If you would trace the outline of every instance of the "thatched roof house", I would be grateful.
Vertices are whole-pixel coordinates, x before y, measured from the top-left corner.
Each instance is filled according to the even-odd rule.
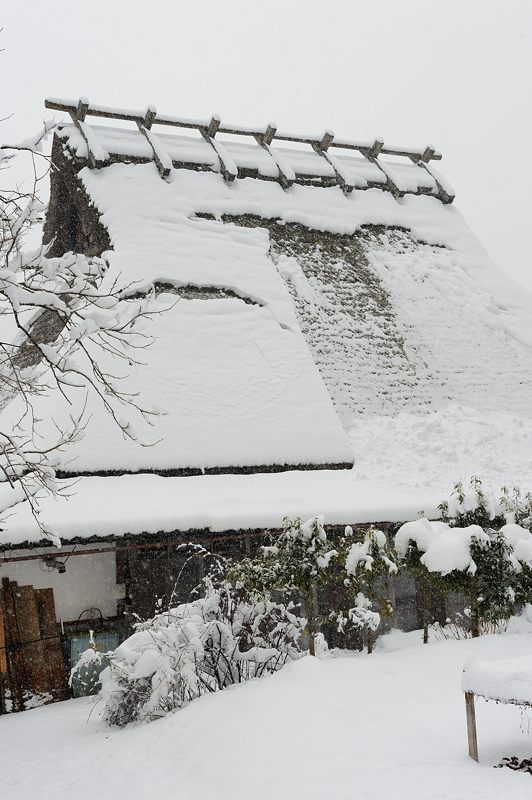
[[[125,384],[161,411],[154,428],[138,428],[146,448],[125,439],[95,400],[84,439],[71,447],[61,471],[80,478],[71,499],[45,502],[42,516],[65,543],[65,553],[90,541],[94,559],[109,555],[119,539],[125,551],[167,538],[222,533],[243,548],[245,537],[280,525],[283,516],[323,513],[330,524],[403,521],[423,510],[431,515],[455,479],[476,473],[490,481],[526,481],[531,469],[532,302],[495,268],[453,205],[453,191],[431,165],[442,156],[431,147],[414,149],[337,139],[332,134],[300,136],[280,131],[270,124],[259,130],[225,125],[217,118],[192,120],[77,103],[52,99],[47,105],[70,114],[70,121],[58,126],[53,146],[51,197],[45,232],[55,255],[72,250],[109,259],[109,279],[124,279],[139,294],[155,289],[162,313],[145,325],[155,342],[124,375]],[[42,536],[23,503],[6,522],[0,538],[5,548],[35,547]],[[43,403],[41,418],[59,418],[69,411],[55,395]],[[16,567],[12,560],[0,564],[2,575]]]

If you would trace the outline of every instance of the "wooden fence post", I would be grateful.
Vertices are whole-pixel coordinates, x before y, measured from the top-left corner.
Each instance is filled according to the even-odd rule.
[[[467,728],[468,742],[469,756],[473,759],[478,762],[478,750],[476,724],[474,694],[471,692],[465,692],[466,717],[467,721]]]

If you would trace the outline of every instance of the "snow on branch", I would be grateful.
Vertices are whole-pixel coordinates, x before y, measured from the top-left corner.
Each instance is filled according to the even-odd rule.
[[[120,376],[102,366],[102,355],[107,354],[105,362],[140,363],[137,354],[150,345],[151,339],[136,326],[139,321],[156,313],[153,291],[141,296],[117,277],[109,278],[106,260],[69,252],[57,258],[49,258],[49,245],[28,253],[25,245],[26,235],[41,220],[45,208],[37,194],[39,178],[34,170],[34,180],[29,189],[14,188],[0,193],[0,313],[13,333],[0,342],[0,406],[5,408],[16,396],[19,412],[15,422],[0,420],[0,480],[20,490],[32,509],[44,536],[55,540],[53,533],[45,530],[39,519],[39,503],[43,496],[60,492],[55,475],[64,450],[83,435],[87,421],[85,399],[80,410],[72,411],[66,423],[53,422],[54,435],[44,437],[39,433],[38,396],[57,392],[73,410],[72,390],[96,397],[126,437],[138,440],[129,412],[132,408],[144,421],[151,422],[155,413],[133,392],[124,390]],[[31,158],[40,152],[54,124],[47,122],[39,133],[21,142],[0,147],[0,166],[9,166],[13,154],[28,152]]]

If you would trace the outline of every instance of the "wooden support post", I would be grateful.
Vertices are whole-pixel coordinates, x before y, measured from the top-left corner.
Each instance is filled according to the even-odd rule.
[[[427,145],[424,151],[420,157],[420,161],[427,163],[434,158],[436,151],[434,147]]]
[[[233,160],[229,155],[223,145],[215,140],[215,136],[220,126],[221,122],[219,116],[213,115],[207,127],[200,128],[200,132],[204,138],[211,146],[214,150],[218,158],[220,171],[225,181],[229,183],[235,180],[238,174],[238,170],[236,165]]]
[[[81,97],[78,102],[77,108],[75,113],[76,119],[82,122],[84,121],[88,111],[89,107],[89,100],[85,97]]]
[[[162,145],[159,139],[152,133],[150,129],[140,122],[137,123],[139,131],[147,140],[152,150],[153,158],[161,178],[166,179],[169,175],[173,166],[172,161]]]
[[[89,110],[89,100],[83,96],[79,101],[75,111],[71,111],[70,115],[73,123],[78,130],[86,145],[89,163],[92,168],[98,168],[102,167],[108,158],[108,154],[101,148],[94,135],[91,129],[85,122],[85,118]]]
[[[334,157],[327,152],[334,139],[334,133],[331,131],[326,131],[320,141],[311,142],[314,151],[325,159],[332,168],[336,178],[337,183],[342,189],[345,195],[349,195],[355,187],[349,183],[344,176],[340,162]]]
[[[207,128],[207,135],[210,137],[214,137],[219,129],[221,122],[219,115],[213,115],[211,119]]]
[[[278,151],[271,147],[271,143],[276,133],[277,129],[275,123],[268,123],[266,130],[264,134],[258,134],[255,138],[258,143],[271,157],[275,163],[278,170],[278,175],[279,181],[283,189],[287,190],[292,186],[296,178],[295,172]]]
[[[267,126],[266,131],[262,134],[261,139],[262,143],[267,144],[265,145],[270,145],[277,131],[277,126],[275,123],[269,122]]]
[[[378,157],[382,150],[384,146],[384,141],[380,139],[375,139],[374,143],[369,150],[369,155],[374,159]]]
[[[446,186],[442,181],[443,179],[437,176],[425,161],[421,159],[417,160],[412,159],[418,166],[430,174],[436,185],[438,192],[438,196],[443,204],[449,204],[453,202],[455,197],[454,193],[451,188]]]
[[[467,723],[468,747],[469,756],[474,760],[478,762],[478,749],[476,725],[475,708],[474,694],[471,692],[465,692],[466,717]]]
[[[334,133],[328,130],[324,134],[321,140],[317,144],[318,149],[323,152],[327,151],[334,139]]]
[[[397,185],[393,181],[384,164],[378,161],[378,156],[384,148],[384,141],[380,139],[376,139],[370,147],[362,147],[358,149],[362,154],[382,172],[386,180],[386,185],[388,189],[396,199],[402,196],[402,193]]]
[[[157,109],[153,106],[149,106],[146,111],[143,119],[141,124],[148,130],[150,130],[155,120],[157,115]]]

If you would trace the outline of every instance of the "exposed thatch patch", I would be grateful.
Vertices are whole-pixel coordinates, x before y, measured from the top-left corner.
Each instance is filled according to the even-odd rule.
[[[78,175],[79,170],[87,163],[67,156],[65,152],[64,143],[55,135],[52,150],[52,168],[50,178],[51,197],[44,227],[43,242],[52,244],[48,255],[58,257],[70,251],[90,256],[98,256],[112,247],[108,232],[100,219],[100,214],[88,195]]]
[[[417,382],[416,365],[409,359],[399,327],[392,299],[378,276],[369,266],[366,255],[368,249],[378,248],[383,238],[396,240],[397,247],[416,247],[420,245],[410,232],[377,226],[365,226],[350,236],[312,229],[297,223],[286,223],[282,220],[266,219],[251,214],[232,217],[224,217],[224,221],[245,227],[259,227],[268,229],[271,256],[285,279],[294,303],[300,326],[339,414],[346,420],[358,411],[367,410],[370,395],[374,394],[374,387],[368,387],[368,375],[391,375],[389,386],[383,388],[378,400],[379,408],[386,408],[395,393],[408,392]],[[302,292],[298,276],[298,271],[308,290]],[[289,277],[295,266],[295,277]]]

